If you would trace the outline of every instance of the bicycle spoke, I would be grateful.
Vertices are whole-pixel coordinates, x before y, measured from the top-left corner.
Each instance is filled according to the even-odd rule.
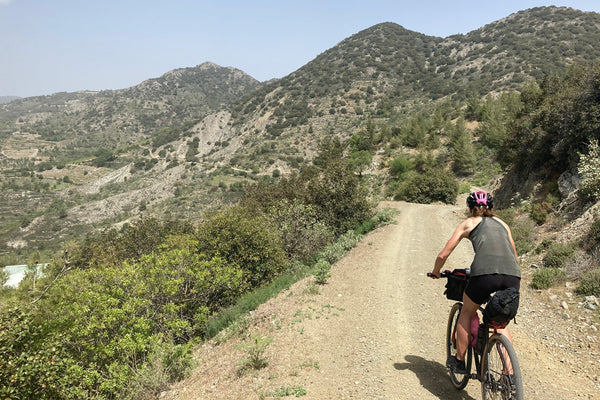
[[[522,382],[516,356],[513,349],[508,347],[510,344],[506,338],[496,334],[491,340],[487,350],[484,368],[484,381],[482,384],[482,392],[484,400],[492,400],[496,399],[509,400],[519,400],[523,398]]]

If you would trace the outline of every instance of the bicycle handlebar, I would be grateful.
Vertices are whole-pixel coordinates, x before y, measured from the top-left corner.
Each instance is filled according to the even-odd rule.
[[[451,276],[451,271],[447,270],[442,271],[444,272],[440,272],[440,277],[445,278],[447,278],[450,274]],[[433,277],[434,275],[430,272],[428,272],[427,275],[427,277]]]

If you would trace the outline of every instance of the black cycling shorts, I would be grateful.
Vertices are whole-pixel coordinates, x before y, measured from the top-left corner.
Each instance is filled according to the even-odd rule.
[[[471,277],[465,290],[465,292],[470,299],[477,304],[481,304],[487,301],[492,293],[511,287],[515,287],[518,291],[520,288],[520,278],[516,276],[500,274],[489,274],[487,275],[483,275]]]

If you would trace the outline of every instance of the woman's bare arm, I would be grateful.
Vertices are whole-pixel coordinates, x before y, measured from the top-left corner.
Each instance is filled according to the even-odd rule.
[[[444,247],[440,252],[436,258],[434,268],[431,272],[436,278],[439,278],[441,269],[450,255],[460,242],[463,238],[467,238],[469,234],[477,224],[474,218],[469,218],[462,222],[456,229]]]

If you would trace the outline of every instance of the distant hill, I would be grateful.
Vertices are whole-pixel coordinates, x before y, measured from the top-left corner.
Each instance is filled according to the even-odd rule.
[[[20,99],[20,97],[16,96],[0,96],[0,104],[4,104],[9,103],[14,100]]]
[[[520,12],[464,35],[456,35],[443,39],[409,31],[394,23],[383,23],[361,31],[328,50],[300,69],[274,84],[292,95],[301,95],[303,100],[335,94],[339,95],[368,86],[382,98],[399,102],[414,98],[433,99],[443,96],[459,94],[464,97],[473,90],[482,95],[490,92],[521,87],[524,81],[533,77],[540,78],[545,74],[556,72],[575,60],[593,61],[600,57],[600,50],[595,44],[600,38],[600,14],[583,12],[567,8],[541,7]]]
[[[20,246],[48,247],[91,229],[121,224],[141,214],[193,219],[204,209],[222,207],[235,199],[244,183],[275,174],[292,172],[311,162],[322,139],[334,135],[344,140],[365,129],[368,121],[375,121],[380,129],[393,130],[417,110],[443,100],[458,105],[468,97],[520,89],[527,81],[560,71],[574,62],[585,63],[600,59],[600,14],[559,7],[540,7],[519,12],[468,33],[442,38],[416,33],[391,22],[381,23],[352,35],[286,77],[261,83],[239,70],[208,63],[169,72],[128,89],[93,92],[64,93],[20,99],[0,106],[0,180],[4,189],[0,195],[0,213],[6,222],[0,233],[0,248],[9,251]]]
[[[207,62],[196,67],[173,70],[158,78],[147,80],[136,86],[127,89],[92,92],[57,93],[52,95],[24,98],[0,107],[0,120],[14,124],[0,125],[0,136],[5,137],[17,131],[23,133],[34,133],[49,141],[68,141],[70,146],[82,149],[104,147],[113,148],[117,145],[128,145],[165,127],[174,127],[197,121],[261,85],[257,80],[237,69],[221,67]]]
[[[483,96],[489,93],[520,89],[527,81],[559,71],[574,62],[591,62],[600,58],[600,48],[594,44],[600,39],[600,14],[585,12],[563,7],[541,7],[519,12],[464,35],[454,35],[447,38],[432,37],[408,30],[399,25],[389,22],[376,25],[349,37],[288,76],[264,86],[231,105],[230,109],[237,123],[245,127],[240,132],[246,142],[259,143],[265,140],[289,143],[290,139],[280,140],[281,136],[289,135],[304,144],[302,153],[307,149],[315,149],[316,144],[323,135],[332,133],[348,138],[363,126],[367,117],[386,119],[392,123],[433,100],[448,98],[460,101],[471,95]],[[291,146],[283,145],[289,153]]]

